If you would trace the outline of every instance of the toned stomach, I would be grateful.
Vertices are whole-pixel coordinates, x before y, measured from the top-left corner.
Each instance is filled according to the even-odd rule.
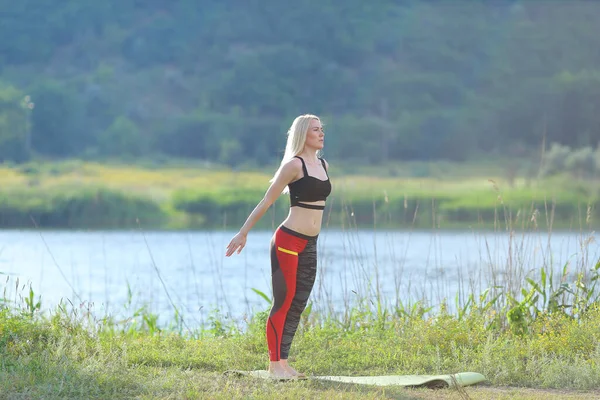
[[[299,207],[290,207],[289,214],[282,224],[288,228],[302,234],[310,236],[318,235],[321,229],[323,214],[323,210],[316,210]],[[306,203],[304,204],[323,205],[326,203],[322,201],[320,202]]]

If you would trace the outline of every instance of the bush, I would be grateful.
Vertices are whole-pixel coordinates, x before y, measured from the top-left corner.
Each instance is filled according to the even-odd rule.
[[[133,227],[139,224],[156,226],[166,221],[166,215],[159,205],[150,200],[131,196],[123,193],[102,188],[84,188],[64,191],[58,190],[49,192],[40,190],[29,190],[18,192],[9,192],[0,193],[0,227],[5,228],[23,227],[60,228],[94,228]]]
[[[551,147],[547,154],[542,167],[541,174],[547,177],[564,173],[568,173],[577,178],[591,178],[595,173],[600,172],[600,147],[594,151],[590,146],[583,147],[578,149],[574,149],[557,143],[552,143]]]
[[[176,210],[185,212],[191,214],[198,214],[202,216],[204,223],[210,226],[214,226],[223,223],[238,225],[243,223],[254,208],[264,196],[264,191],[260,190],[241,188],[227,189],[223,188],[218,190],[211,191],[199,190],[180,190],[173,193],[172,200],[172,205]],[[271,208],[273,212],[283,215],[289,203],[282,199],[276,202]],[[266,219],[263,218],[257,226],[265,225]]]

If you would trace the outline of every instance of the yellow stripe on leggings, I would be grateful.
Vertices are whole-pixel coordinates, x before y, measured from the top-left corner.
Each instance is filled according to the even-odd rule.
[[[298,253],[281,247],[278,247],[277,249],[282,252],[293,255],[298,255]]]

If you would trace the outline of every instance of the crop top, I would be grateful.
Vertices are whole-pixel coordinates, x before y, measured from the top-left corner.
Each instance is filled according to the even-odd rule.
[[[303,177],[289,184],[290,202],[291,207],[295,206],[310,209],[322,210],[326,207],[320,205],[304,204],[299,202],[306,202],[325,201],[331,192],[331,184],[324,160],[320,158],[322,164],[327,176],[327,180],[321,180],[315,177],[309,175],[304,160],[298,156],[294,156],[302,161]]]

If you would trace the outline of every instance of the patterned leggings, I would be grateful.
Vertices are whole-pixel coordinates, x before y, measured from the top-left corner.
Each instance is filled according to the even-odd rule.
[[[271,255],[273,298],[273,303],[266,327],[266,333],[270,361],[277,361],[287,359],[292,341],[298,326],[301,314],[305,308],[316,278],[317,262],[317,236],[307,236],[289,229],[284,226],[280,226],[275,233],[271,242]]]

